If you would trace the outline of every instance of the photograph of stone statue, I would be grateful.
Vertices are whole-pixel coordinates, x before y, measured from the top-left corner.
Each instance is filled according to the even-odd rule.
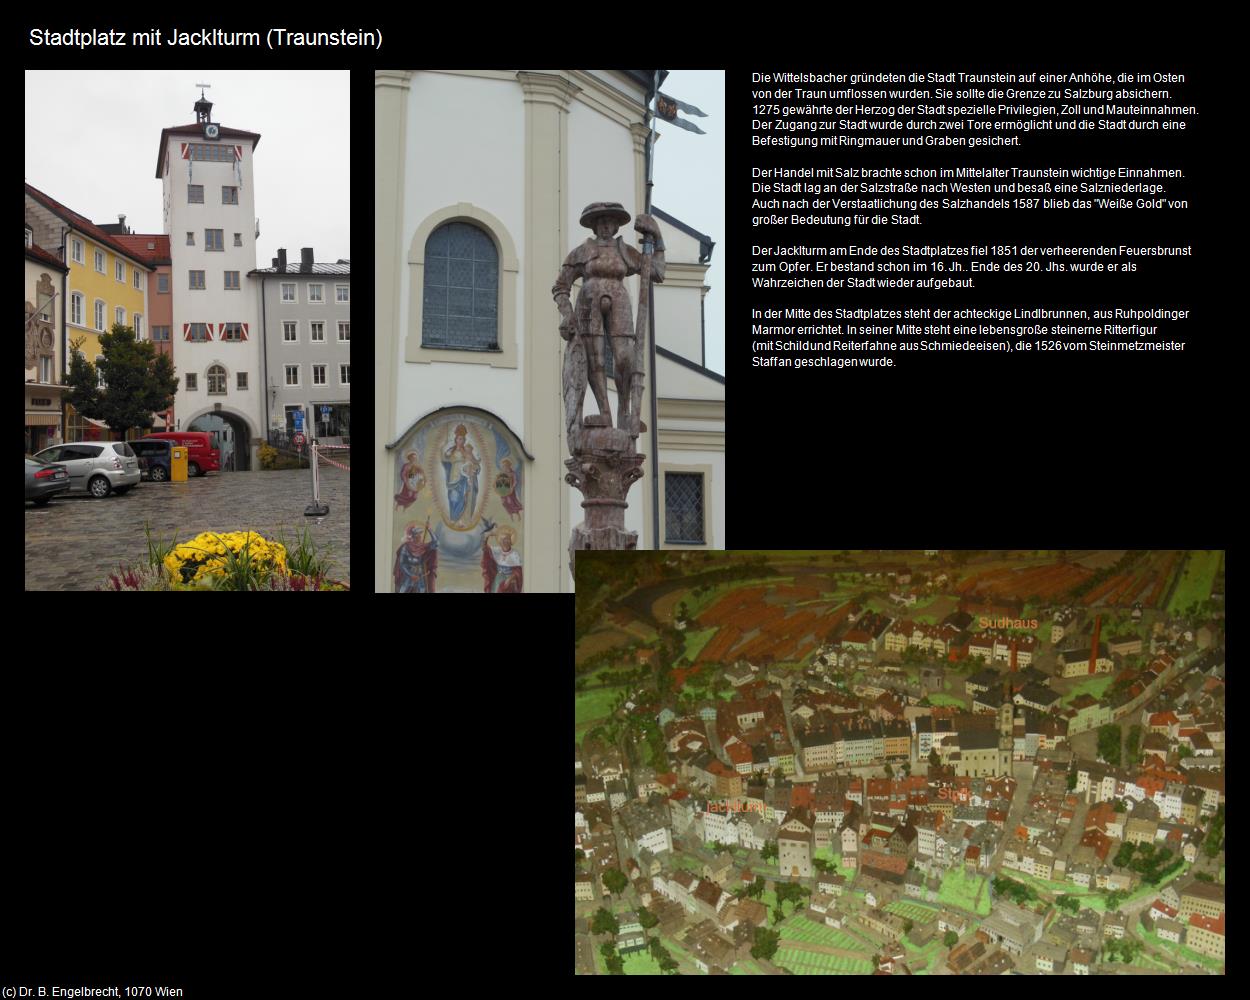
[[[423,525],[427,514],[438,557],[437,592],[518,593],[539,593],[572,593],[575,553],[590,549],[719,549],[725,542],[726,441],[724,355],[724,72],[689,70],[384,69],[375,72],[376,453],[376,591],[397,592],[393,567],[411,524]],[[506,455],[496,444],[495,432],[510,443]]]

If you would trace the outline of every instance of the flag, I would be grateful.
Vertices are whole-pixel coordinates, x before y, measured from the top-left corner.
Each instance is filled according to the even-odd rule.
[[[701,117],[707,117],[706,113],[697,108],[657,91],[656,104],[656,113],[662,120],[698,134],[706,134],[703,130],[693,123],[678,117],[678,111]]]

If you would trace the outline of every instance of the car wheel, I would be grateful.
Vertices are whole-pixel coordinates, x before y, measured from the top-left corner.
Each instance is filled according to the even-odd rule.
[[[104,476],[96,476],[90,480],[88,488],[91,495],[97,498],[102,498],[108,495],[111,489],[108,479]]]
[[[168,477],[167,470],[162,466],[153,466],[150,470],[150,477],[153,482],[164,482]]]
[[[202,475],[199,466],[193,462],[188,465],[188,472],[190,476],[195,477]]]

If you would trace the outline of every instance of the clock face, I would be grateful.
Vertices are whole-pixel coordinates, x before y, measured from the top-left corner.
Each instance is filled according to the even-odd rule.
[[[219,127],[215,124],[207,124],[205,127],[205,134],[207,138],[214,139],[218,137],[219,131]]]

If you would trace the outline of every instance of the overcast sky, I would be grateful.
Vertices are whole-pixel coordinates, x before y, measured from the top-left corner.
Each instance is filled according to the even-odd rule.
[[[27,71],[25,81],[25,181],[97,224],[113,222],[124,212],[127,226],[137,233],[163,233],[162,183],[155,175],[161,129],[195,122],[193,105],[201,93],[194,83],[211,83],[204,95],[213,103],[212,120],[224,126],[260,133],[254,161],[255,204],[260,223],[257,267],[269,267],[279,245],[288,249],[288,259],[299,260],[299,247],[312,246],[317,263],[350,258],[349,75],[347,71],[222,71],[190,69],[174,71]]]
[[[724,374],[725,289],[724,280],[727,246],[725,228],[725,79],[723,71],[671,70],[660,91],[706,112],[706,119],[678,113],[704,130],[705,136],[689,132],[660,120],[656,131],[663,137],[655,146],[653,201],[658,207],[716,241],[706,282],[712,288],[705,298],[706,367]]]

